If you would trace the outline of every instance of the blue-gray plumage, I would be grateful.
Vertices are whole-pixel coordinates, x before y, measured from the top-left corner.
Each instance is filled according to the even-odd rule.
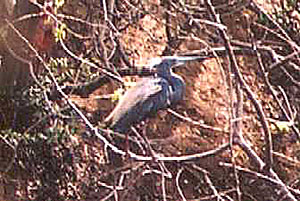
[[[197,60],[203,60],[203,57],[184,57],[170,56],[168,57],[164,57],[153,60],[149,67],[156,70],[156,75],[144,78],[133,87],[126,91],[124,95],[109,116],[105,119],[105,123],[113,130],[120,133],[126,133],[131,127],[131,126],[140,122],[148,116],[177,103],[183,99],[185,91],[185,84],[183,79],[178,75],[172,72],[172,67],[180,64],[184,64],[186,61]]]

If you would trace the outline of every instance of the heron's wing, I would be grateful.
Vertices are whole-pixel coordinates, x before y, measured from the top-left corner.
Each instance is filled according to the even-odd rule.
[[[166,87],[168,86],[168,82],[162,78],[155,78],[145,78],[139,82],[132,88],[125,92],[124,96],[122,97],[117,105],[111,113],[105,120],[106,123],[110,122],[113,128],[118,123],[122,124],[129,123],[128,124],[133,124],[142,119],[154,108],[156,104],[161,104],[156,102],[159,97],[157,96],[168,97],[162,92],[166,92]]]

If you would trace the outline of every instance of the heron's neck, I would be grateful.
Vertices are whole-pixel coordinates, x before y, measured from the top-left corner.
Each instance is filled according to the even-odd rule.
[[[184,81],[182,77],[177,74],[176,74],[172,72],[171,72],[169,77],[167,78],[166,78],[173,87],[175,87],[179,86],[179,87],[183,85],[184,83]]]
[[[157,74],[158,77],[161,77],[168,80],[169,79],[170,79],[173,73],[168,70],[169,71],[161,71],[163,72],[158,71]]]
[[[171,102],[172,104],[182,100],[185,93],[185,83],[182,77],[174,73],[171,73],[170,77],[167,79],[171,86]]]

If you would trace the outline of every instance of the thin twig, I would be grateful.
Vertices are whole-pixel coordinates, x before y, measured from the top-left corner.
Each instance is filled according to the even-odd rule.
[[[15,146],[14,146],[7,140],[1,135],[0,134],[0,138],[13,152],[13,154],[8,164],[4,170],[3,169],[0,171],[7,172],[11,169],[11,168],[15,160],[17,154]],[[5,157],[6,157],[9,155],[6,153]],[[3,148],[2,146],[1,148]]]
[[[261,121],[265,135],[266,147],[266,164],[262,163],[260,158],[256,156],[255,152],[254,152],[250,149],[249,153],[254,154],[255,158],[256,158],[260,165],[263,165],[265,170],[271,174],[280,184],[280,187],[283,192],[285,192],[286,196],[291,200],[295,200],[296,201],[296,199],[283,182],[279,179],[277,174],[272,170],[273,159],[272,152],[272,140],[271,136],[265,116],[264,112],[263,112],[261,104],[259,104],[250,88],[246,83],[243,78],[238,67],[238,65],[231,46],[229,38],[226,32],[227,31],[220,29],[220,33],[224,41],[224,42],[229,54],[229,58],[233,69],[234,69],[236,75],[243,89],[246,93],[249,99],[251,100],[255,107],[257,111]],[[221,21],[215,11],[213,6],[211,2],[211,0],[206,0],[206,3],[212,16],[217,23],[221,23]],[[243,143],[241,144],[247,147],[248,147],[248,145]]]
[[[226,32],[226,30],[220,29],[220,33],[224,41],[226,49],[228,50],[229,57],[230,63],[231,64],[237,78],[243,89],[253,104],[260,118],[264,133],[266,145],[266,163],[264,169],[268,170],[272,167],[273,161],[271,152],[272,150],[272,139],[268,124],[266,120],[265,114],[263,111],[261,104],[256,100],[255,95],[252,91],[249,86],[245,81],[239,69],[237,61],[234,55],[233,49],[231,45],[230,40]],[[211,0],[206,0],[207,4],[210,11],[214,19],[217,23],[221,23],[221,21],[215,11],[213,6],[212,5]]]
[[[209,173],[209,172],[202,168],[194,164],[193,163],[192,167],[197,170],[203,173],[204,175],[205,180],[208,185],[213,192],[214,196],[218,199],[217,200],[225,201],[222,197],[220,193],[218,192],[216,188],[213,184],[209,176],[208,177]]]
[[[269,182],[271,182],[281,187],[282,183],[275,178],[273,178],[267,175],[265,175],[261,173],[253,171],[249,169],[238,166],[236,166],[236,169],[241,172],[243,172],[255,177],[255,178],[259,178],[265,180]],[[297,189],[292,188],[288,186],[286,186],[288,189],[289,190],[296,194],[300,195],[300,191]],[[233,166],[232,164],[220,162],[219,165],[223,167],[228,167],[232,168]],[[296,199],[291,199],[294,200],[296,201]],[[292,198],[291,196],[290,198]]]
[[[180,177],[181,175],[184,169],[185,168],[180,168],[177,173],[176,178],[176,182],[177,190],[179,194],[183,201],[187,201],[187,199],[186,199],[180,186],[180,181],[179,183]]]
[[[207,129],[212,131],[225,133],[229,133],[230,132],[221,128],[218,128],[207,125],[193,120],[189,117],[186,117],[178,113],[171,109],[167,109],[168,112],[177,117],[192,124],[193,125],[199,126],[204,129]]]

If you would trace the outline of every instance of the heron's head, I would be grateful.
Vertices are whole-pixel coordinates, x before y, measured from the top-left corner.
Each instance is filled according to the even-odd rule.
[[[165,57],[155,58],[151,60],[150,67],[151,69],[156,71],[157,73],[158,74],[162,76],[167,76],[171,74],[171,69],[176,66],[183,65],[185,62],[179,59],[175,56],[167,56]]]
[[[174,67],[182,65],[189,61],[203,60],[208,57],[198,56],[165,56],[163,57],[154,58],[151,60],[150,67],[153,68],[155,70],[162,72],[170,71],[172,67]]]

